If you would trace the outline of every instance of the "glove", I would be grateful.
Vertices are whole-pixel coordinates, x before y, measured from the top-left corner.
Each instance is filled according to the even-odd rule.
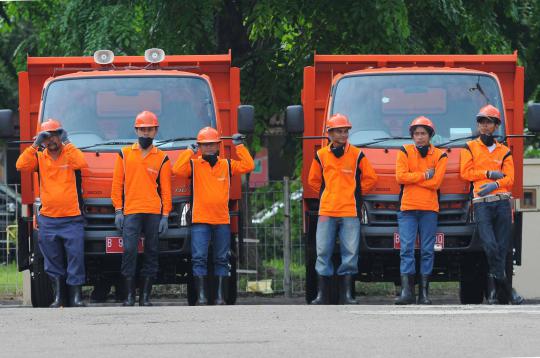
[[[168,230],[168,216],[162,216],[159,224],[159,228],[158,231],[161,236],[165,235]]]
[[[123,210],[116,210],[115,215],[115,225],[118,231],[122,231],[123,227],[124,219],[124,215],[122,211]]]
[[[232,135],[232,141],[235,146],[238,145],[243,144],[244,135],[237,133]]]
[[[495,190],[499,188],[499,187],[498,183],[494,182],[490,183],[488,183],[481,186],[480,189],[481,189],[478,193],[479,196],[485,196]]]
[[[50,138],[51,135],[50,132],[46,131],[41,131],[43,132],[38,133],[34,142],[33,145],[35,148],[39,148],[43,143],[46,139]]]
[[[430,169],[425,172],[425,179],[428,180],[432,178],[433,178],[435,171],[435,169],[433,168]]]
[[[70,143],[69,139],[68,138],[67,131],[63,129],[60,129],[57,131],[59,136],[62,143],[66,144]]]
[[[501,171],[488,171],[487,173],[487,177],[490,179],[499,180],[497,179],[501,179],[505,176],[504,175]]]
[[[192,143],[188,146],[188,150],[189,149],[193,151],[193,153],[197,153],[198,149],[198,143]]]

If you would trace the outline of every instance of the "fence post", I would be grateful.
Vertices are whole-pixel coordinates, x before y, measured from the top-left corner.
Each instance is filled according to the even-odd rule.
[[[284,288],[285,296],[289,298],[292,297],[291,276],[290,268],[291,258],[290,227],[290,197],[289,178],[284,176],[283,181],[283,187],[284,195],[283,199],[284,205],[283,244],[284,266]]]

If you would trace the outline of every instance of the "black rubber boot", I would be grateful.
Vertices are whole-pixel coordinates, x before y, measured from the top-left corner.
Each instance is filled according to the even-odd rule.
[[[401,294],[399,298],[395,302],[396,305],[406,305],[415,303],[414,284],[414,275],[401,275]]]
[[[194,277],[195,283],[195,287],[197,295],[197,300],[196,305],[207,305],[208,303],[206,292],[206,276],[196,276]]]
[[[329,292],[328,292],[330,285],[330,277],[326,276],[323,276],[319,275],[318,278],[318,290],[317,297],[309,303],[315,305],[325,305],[329,304]]]
[[[349,305],[358,304],[358,302],[353,298],[352,293],[352,286],[354,282],[352,275],[345,275],[341,277],[340,294],[340,303],[345,305]]]
[[[419,288],[418,299],[417,303],[420,304],[428,305],[432,304],[432,302],[429,298],[429,282],[430,276],[428,275],[421,275],[421,278]]]
[[[135,279],[132,277],[126,277],[125,280],[125,286],[126,294],[124,302],[123,301],[123,306],[134,306],[135,304],[135,294],[136,296],[135,289]]]
[[[227,282],[228,278],[224,276],[218,276],[217,279],[217,290],[216,294],[215,305],[224,305],[226,304],[224,296],[225,289]]]
[[[487,303],[490,305],[496,304],[498,303],[497,292],[497,287],[496,280],[494,276],[488,273],[487,278]]]
[[[82,286],[80,285],[75,285],[71,286],[70,284],[69,289],[69,294],[70,298],[69,303],[70,301],[70,307],[84,307],[86,306],[83,300],[82,293]]]
[[[150,301],[150,299],[152,288],[153,281],[151,277],[145,277],[144,276],[143,281],[142,289],[139,296],[139,306],[153,306],[153,305]]]
[[[52,308],[56,308],[63,307],[65,304],[65,279],[62,277],[52,278],[51,276],[52,285],[53,283],[54,300],[50,306],[48,306]]]
[[[496,282],[499,288],[500,301],[505,303],[509,303],[513,305],[518,305],[523,304],[524,300],[512,287],[510,280],[509,281],[506,276],[501,279],[497,279]]]

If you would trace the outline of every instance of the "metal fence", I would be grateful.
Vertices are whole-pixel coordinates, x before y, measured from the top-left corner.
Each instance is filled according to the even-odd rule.
[[[17,223],[20,211],[20,206],[21,202],[20,198],[18,185],[12,185],[0,184],[0,297],[12,297],[22,295],[22,273],[18,272],[17,267]]]
[[[300,181],[291,181],[284,177],[284,181],[273,181],[259,185],[251,183],[252,189],[244,185],[243,198],[244,221],[243,226],[244,245],[242,249],[238,272],[239,280],[238,288],[240,292],[252,292],[265,294],[280,293],[288,296],[302,294],[304,290],[305,269],[304,264],[304,251],[302,241],[302,187]]]

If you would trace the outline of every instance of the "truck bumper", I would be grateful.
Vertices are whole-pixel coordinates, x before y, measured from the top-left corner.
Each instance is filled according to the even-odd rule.
[[[470,225],[454,226],[439,226],[436,233],[444,233],[444,247],[441,252],[458,252],[462,253],[469,252],[482,252],[481,244],[477,234],[475,224]],[[398,232],[398,226],[376,226],[362,225],[361,230],[362,235],[361,240],[360,253],[370,252],[379,253],[386,253],[399,252],[399,250],[394,248],[394,234]]]

